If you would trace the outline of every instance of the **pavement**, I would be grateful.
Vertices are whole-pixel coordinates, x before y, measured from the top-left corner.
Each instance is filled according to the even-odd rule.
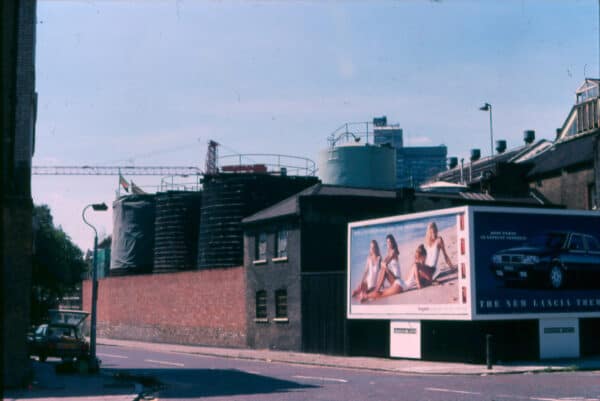
[[[503,363],[495,364],[490,370],[484,365],[461,363],[435,362],[418,360],[363,357],[350,357],[282,351],[210,347],[131,341],[100,338],[97,344],[144,349],[155,352],[178,353],[268,362],[375,371],[402,374],[435,375],[485,375],[539,373],[584,370],[600,370],[600,356],[585,358]],[[100,373],[91,375],[75,373],[58,374],[55,369],[57,363],[42,363],[32,360],[34,376],[32,383],[27,389],[9,390],[4,392],[4,399],[12,401],[34,398],[38,401],[54,400],[59,398],[63,401],[84,398],[88,400],[129,401],[142,399],[146,384],[140,384],[135,377],[120,376],[100,369]]]

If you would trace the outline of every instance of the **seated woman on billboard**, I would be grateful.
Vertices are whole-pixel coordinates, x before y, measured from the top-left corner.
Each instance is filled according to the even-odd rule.
[[[426,265],[432,267],[434,271],[432,278],[434,280],[438,277],[442,270],[438,266],[438,262],[440,250],[449,269],[455,268],[447,253],[444,242],[442,237],[438,235],[438,229],[435,222],[430,222],[427,227],[424,243],[424,246],[427,253],[427,258],[425,262]]]
[[[395,280],[390,287],[387,288],[380,291],[374,291],[370,293],[360,297],[361,302],[365,302],[372,299],[376,299],[401,293],[413,289],[420,289],[433,283],[433,276],[435,269],[425,263],[427,258],[427,252],[424,245],[420,243],[415,252],[415,261],[413,264],[407,281],[412,284],[408,285],[400,279]]]
[[[364,273],[360,282],[356,289],[352,293],[352,297],[356,297],[362,293],[367,293],[372,292],[375,288],[380,268],[381,256],[378,244],[376,240],[371,240],[370,244],[369,255],[366,260]]]

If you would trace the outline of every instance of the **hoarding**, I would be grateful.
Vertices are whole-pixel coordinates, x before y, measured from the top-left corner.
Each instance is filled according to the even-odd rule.
[[[537,318],[552,315],[586,316],[600,315],[600,213],[596,212],[538,209],[470,208],[472,230],[475,292],[474,319],[523,318]]]
[[[348,314],[349,318],[414,319],[469,319],[471,307],[469,276],[469,256],[466,208],[453,208],[439,211],[351,223],[348,232]]]
[[[570,210],[466,206],[457,208],[351,223],[348,230],[348,317],[362,319],[436,320],[480,320],[529,319],[600,316],[600,213]]]

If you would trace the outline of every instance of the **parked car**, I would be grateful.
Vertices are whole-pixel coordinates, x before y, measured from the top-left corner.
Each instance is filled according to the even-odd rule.
[[[28,337],[29,354],[33,356],[38,356],[39,360],[43,362],[49,357],[55,357],[60,358],[65,362],[74,360],[81,361],[87,361],[89,358],[89,345],[85,338],[81,332],[81,326],[83,322],[89,314],[88,312],[67,310],[50,310],[50,323],[39,325],[34,333]]]
[[[555,289],[563,288],[567,282],[577,278],[584,279],[592,279],[588,283],[600,289],[600,246],[600,242],[592,235],[574,232],[556,232],[544,233],[534,237],[522,246],[499,251],[492,256],[491,265],[491,270],[495,276],[508,284],[518,282],[543,284]]]

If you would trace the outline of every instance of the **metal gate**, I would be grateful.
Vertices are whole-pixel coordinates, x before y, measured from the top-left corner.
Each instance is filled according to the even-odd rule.
[[[302,273],[302,348],[304,352],[341,355],[346,353],[347,328],[346,323],[346,272],[332,272]]]

